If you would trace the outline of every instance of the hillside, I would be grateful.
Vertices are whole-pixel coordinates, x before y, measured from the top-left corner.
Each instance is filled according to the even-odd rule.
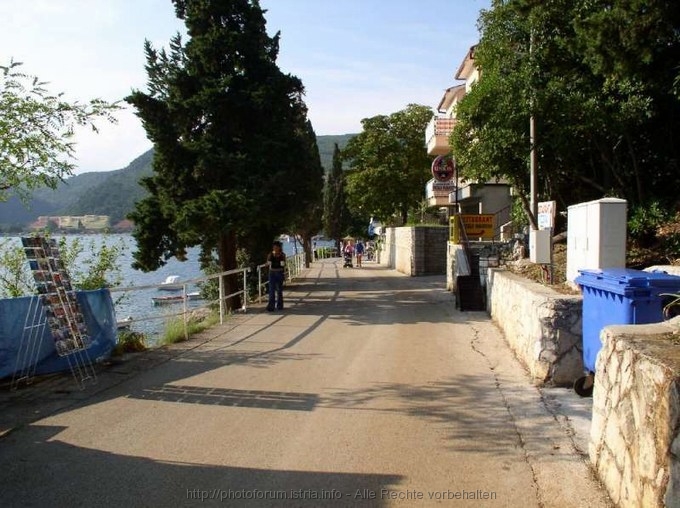
[[[317,144],[322,165],[328,173],[332,168],[332,160],[335,142],[336,142],[341,150],[346,146],[348,142],[355,134],[346,134],[342,135],[337,135],[317,136]]]
[[[87,192],[80,193],[66,206],[61,210],[64,215],[83,215],[87,214],[110,215],[112,224],[124,219],[134,207],[135,202],[143,198],[146,192],[139,184],[139,179],[152,173],[153,150],[149,150],[134,160],[124,169],[112,172],[108,178],[99,184],[90,188]]]
[[[134,203],[144,197],[145,191],[139,184],[139,179],[152,173],[153,150],[149,150],[132,161],[126,168],[105,172],[94,172],[86,173],[69,178],[54,190],[45,188],[38,190],[33,194],[33,198],[27,206],[14,197],[0,205],[0,231],[21,230],[27,224],[36,220],[38,216],[51,215],[84,215],[88,214],[109,215],[113,224],[123,219],[134,207]],[[327,171],[331,170],[334,144],[344,147],[353,134],[317,136],[317,143],[322,164]]]

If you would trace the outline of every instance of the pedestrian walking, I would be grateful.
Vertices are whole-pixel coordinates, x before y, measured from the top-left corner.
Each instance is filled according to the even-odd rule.
[[[267,258],[267,265],[269,269],[268,287],[269,293],[269,297],[267,311],[282,310],[284,306],[283,303],[283,285],[286,256],[282,249],[282,245],[280,241],[273,241],[272,249]]]
[[[355,253],[357,261],[357,267],[361,268],[362,266],[362,260],[365,248],[363,243],[361,239],[358,239],[358,240],[355,246]]]

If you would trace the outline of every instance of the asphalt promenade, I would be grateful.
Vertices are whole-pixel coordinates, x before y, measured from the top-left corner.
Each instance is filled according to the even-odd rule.
[[[484,312],[457,312],[440,276],[411,278],[367,261],[363,269],[342,268],[342,259],[320,260],[285,288],[286,310],[269,314],[261,304],[183,343],[125,357],[124,361],[100,368],[97,382],[80,390],[69,376],[58,376],[16,391],[0,388],[0,485],[2,506],[337,506],[602,507],[611,505],[589,468],[585,457],[589,404],[565,389],[536,389],[508,349],[501,334]]]

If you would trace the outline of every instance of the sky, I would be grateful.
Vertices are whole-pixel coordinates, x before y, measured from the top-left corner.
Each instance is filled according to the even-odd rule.
[[[281,33],[278,65],[282,71],[298,76],[305,85],[308,114],[317,135],[360,133],[362,119],[382,114],[389,115],[414,102],[436,108],[446,88],[455,84],[454,74],[469,49],[478,39],[477,21],[480,10],[489,8],[492,0],[262,0],[269,34]],[[175,17],[172,0],[0,0],[0,65],[6,65],[11,60],[23,62],[22,71],[48,82],[49,91],[63,94],[67,100],[85,102],[94,97],[117,102],[135,89],[146,90],[143,45],[147,38],[155,48],[166,47],[172,36],[183,29],[183,24]],[[101,121],[98,135],[85,128],[76,134],[76,173],[122,169],[152,146],[132,108],[126,105],[126,109],[117,113],[118,123],[113,126]]]

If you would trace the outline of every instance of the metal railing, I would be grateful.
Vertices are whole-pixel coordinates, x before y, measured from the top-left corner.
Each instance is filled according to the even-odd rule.
[[[172,299],[172,303],[182,303],[182,310],[177,312],[166,312],[134,318],[128,318],[121,322],[128,326],[141,322],[165,319],[182,316],[184,325],[185,338],[188,338],[188,325],[189,311],[188,302],[190,298],[187,288],[202,282],[218,279],[218,298],[207,303],[219,303],[219,316],[220,324],[224,323],[226,313],[226,303],[229,299],[241,296],[241,311],[246,312],[249,299],[247,275],[251,268],[238,268],[236,269],[196,278],[176,282],[181,288],[175,298]],[[305,257],[303,253],[287,257],[285,279],[291,281],[299,275],[305,267]],[[258,278],[258,302],[261,302],[265,289],[268,285],[266,263],[257,266]],[[164,284],[153,284],[149,285],[133,286],[111,288],[109,292],[122,294],[134,291],[163,288]],[[229,294],[225,294],[224,277],[242,274],[241,287]]]
[[[502,235],[502,227],[511,221],[512,206],[509,205],[495,212],[493,221],[494,227],[494,240],[500,240]]]
[[[305,257],[304,253],[299,253],[292,256],[288,256],[286,260],[284,280],[291,281],[298,276],[305,266]],[[262,302],[262,297],[268,284],[268,274],[267,263],[264,263],[257,266],[258,280],[258,302]]]
[[[332,258],[339,257],[338,250],[334,247],[319,247],[313,250],[314,254],[314,259],[328,259]]]
[[[188,308],[187,303],[190,299],[186,287],[218,278],[218,298],[207,303],[219,303],[219,312],[220,324],[224,324],[224,317],[226,313],[226,301],[232,298],[242,295],[242,301],[241,310],[246,313],[248,300],[247,287],[247,274],[251,268],[238,268],[231,270],[222,272],[202,277],[184,280],[176,283],[182,285],[181,294],[178,299],[182,304],[182,311],[174,313],[165,313],[158,315],[136,318],[126,319],[125,323],[129,325],[136,323],[161,319],[166,319],[170,317],[183,316],[185,336],[187,335],[188,315]],[[242,274],[242,288],[225,296],[224,277],[237,274]],[[110,293],[122,293],[141,290],[162,288],[164,284],[155,284],[151,285],[120,287],[111,288]]]

